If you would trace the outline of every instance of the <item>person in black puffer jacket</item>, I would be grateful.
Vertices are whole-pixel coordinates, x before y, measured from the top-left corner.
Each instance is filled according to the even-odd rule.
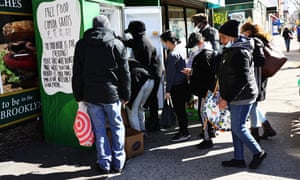
[[[121,115],[121,102],[126,104],[130,98],[131,88],[130,75],[127,55],[125,47],[121,41],[117,39],[113,32],[110,28],[110,24],[106,16],[101,15],[93,18],[93,27],[84,32],[83,38],[78,41],[75,48],[73,70],[72,85],[73,91],[76,101],[83,101],[87,103],[88,111],[92,124],[94,133],[96,138],[95,142],[97,151],[97,162],[101,173],[109,173],[111,169],[120,173],[124,167],[126,157],[124,149],[125,143],[125,129]],[[110,146],[110,142],[106,133],[106,119],[112,133],[112,146]]]
[[[144,104],[144,108],[149,108],[150,116],[149,114],[149,119],[146,120],[146,127],[147,131],[156,131],[160,130],[158,111],[159,110],[158,105],[158,99],[157,95],[161,81],[162,73],[163,69],[163,65],[157,54],[157,50],[156,49],[150,40],[146,35],[146,26],[144,22],[140,21],[131,21],[128,26],[128,28],[123,32],[130,33],[133,38],[127,40],[123,40],[124,44],[128,47],[132,49],[133,54],[133,58],[138,61],[143,65],[148,68],[149,72],[154,79],[154,87],[151,93]],[[136,95],[137,97],[137,93],[132,93],[133,98],[134,100]]]
[[[239,22],[235,20],[229,20],[222,25],[219,30],[221,42],[224,46],[218,74],[220,91],[219,109],[225,109],[228,105],[231,118],[231,126],[234,150],[234,159],[227,161],[223,161],[222,165],[226,167],[238,167],[242,168],[246,166],[244,159],[244,145],[246,145],[253,154],[253,159],[249,166],[250,169],[255,169],[259,166],[266,156],[266,153],[257,142],[246,126],[246,121],[249,115],[252,105],[256,100],[258,92],[254,71],[254,64],[252,56],[252,52],[254,48],[254,44],[253,40],[239,36]]]

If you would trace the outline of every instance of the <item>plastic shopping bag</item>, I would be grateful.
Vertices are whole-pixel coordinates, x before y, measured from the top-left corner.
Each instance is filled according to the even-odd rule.
[[[87,112],[87,107],[85,103],[86,102],[78,102],[78,108],[74,123],[73,127],[74,131],[75,134],[79,141],[79,144],[82,146],[86,146],[88,147],[93,145],[94,141],[94,134],[92,130],[92,126],[90,118]]]
[[[208,91],[206,97],[202,99],[201,108],[201,115],[203,119],[208,121],[211,125],[212,124],[215,129],[220,130],[229,131],[231,128],[230,114],[229,110],[223,110],[219,109],[218,102],[220,98],[220,95],[217,86],[219,85],[216,85],[216,87],[214,91],[213,92],[209,90]]]

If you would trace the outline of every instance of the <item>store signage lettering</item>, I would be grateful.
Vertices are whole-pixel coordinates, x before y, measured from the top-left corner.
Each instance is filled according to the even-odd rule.
[[[21,97],[15,98],[17,97],[11,97],[13,98],[9,100],[11,101],[4,101],[1,103],[1,107],[2,111],[0,113],[0,118],[1,120],[10,118],[26,113],[35,112],[35,111],[40,109],[41,107],[41,102],[39,101],[31,101],[33,100],[33,96],[29,95],[26,96],[28,97]]]
[[[76,43],[79,39],[81,14],[80,11],[80,5],[78,1],[74,2],[74,0],[57,0],[57,1],[41,3],[37,10],[38,18],[38,27],[42,40],[43,50],[41,62],[41,76],[42,84],[44,89],[47,94],[52,95],[58,92],[72,93],[71,82],[72,75],[73,57],[75,47]]]
[[[20,8],[24,7],[22,5],[22,0],[0,0],[0,7],[11,8]]]
[[[38,88],[32,88],[34,89],[29,89],[16,92],[10,94],[6,94],[1,96],[0,109],[0,127],[6,126],[7,123],[12,123],[17,120],[27,119],[30,117],[36,116],[40,114],[41,113],[41,109],[40,92]]]

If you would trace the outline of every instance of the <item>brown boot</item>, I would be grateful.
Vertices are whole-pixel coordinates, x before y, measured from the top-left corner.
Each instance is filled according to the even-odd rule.
[[[260,140],[259,132],[259,128],[250,128],[251,133],[253,137],[254,137],[257,142],[261,141]]]
[[[268,139],[266,138],[274,136],[276,135],[276,131],[271,127],[270,123],[266,120],[263,124],[262,122],[263,134],[260,138],[263,139]]]

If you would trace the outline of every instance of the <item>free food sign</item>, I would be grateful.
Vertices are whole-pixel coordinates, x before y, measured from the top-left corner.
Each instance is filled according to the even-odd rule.
[[[41,77],[42,85],[45,91],[48,95],[52,95],[58,92],[61,92],[69,94],[72,93],[71,80],[72,76],[73,56],[75,45],[79,39],[80,27],[80,21],[81,17],[79,1],[69,0],[58,0],[60,1],[46,2],[42,3],[38,6],[37,11],[37,22],[39,31],[41,36],[43,49],[42,51],[41,66]]]

